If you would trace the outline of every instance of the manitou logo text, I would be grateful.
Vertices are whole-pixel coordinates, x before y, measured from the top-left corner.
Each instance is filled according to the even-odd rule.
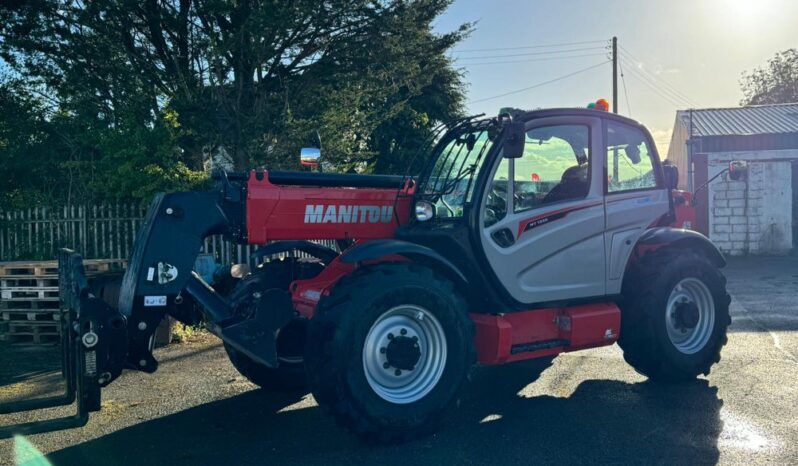
[[[393,206],[353,205],[306,205],[304,223],[391,223],[393,214]]]

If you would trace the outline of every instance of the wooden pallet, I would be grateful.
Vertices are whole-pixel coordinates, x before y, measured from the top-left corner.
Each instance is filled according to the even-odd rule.
[[[7,332],[0,335],[0,340],[9,342],[42,344],[43,343],[56,343],[60,342],[61,326],[60,322],[30,321],[18,322],[10,321],[5,323],[7,328]]]
[[[57,278],[58,272],[58,265],[57,261],[34,261],[30,262],[16,261],[0,263],[0,278],[7,279]],[[84,260],[83,265],[87,276],[123,269],[125,265],[126,261],[122,260],[95,259],[93,260]]]
[[[48,321],[59,320],[62,313],[61,309],[46,309],[42,310],[38,309],[24,310],[8,310],[0,309],[0,321]]]
[[[40,300],[57,300],[59,296],[59,289],[56,287],[10,287],[0,289],[0,298],[4,301],[17,301]]]
[[[0,290],[12,288],[18,288],[22,287],[33,288],[49,288],[58,289],[58,278],[52,278],[26,277],[28,278],[0,278]]]
[[[42,300],[24,300],[20,299],[12,300],[4,300],[0,301],[0,311],[17,311],[40,310],[47,310],[54,311],[60,309],[60,304],[58,298],[49,298]]]

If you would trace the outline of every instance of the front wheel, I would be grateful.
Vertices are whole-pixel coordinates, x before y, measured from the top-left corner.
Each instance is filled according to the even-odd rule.
[[[639,372],[654,380],[675,382],[693,379],[700,374],[708,375],[712,365],[719,362],[721,348],[727,341],[726,330],[731,321],[729,313],[730,298],[726,291],[725,279],[718,269],[703,256],[688,250],[663,250],[646,255],[635,268],[624,290],[624,299],[622,305],[622,327],[619,343],[624,352],[625,360]]]
[[[455,402],[475,358],[473,342],[473,324],[468,317],[465,302],[457,295],[451,283],[425,268],[409,264],[374,266],[342,281],[321,305],[318,314],[311,319],[305,360],[311,389],[318,403],[329,411],[339,423],[367,441],[375,443],[392,443],[405,441],[432,432],[446,410]]]

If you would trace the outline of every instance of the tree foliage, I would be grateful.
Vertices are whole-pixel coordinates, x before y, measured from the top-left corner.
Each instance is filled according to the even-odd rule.
[[[463,82],[444,53],[470,31],[467,24],[448,34],[434,34],[431,24],[448,6],[451,0],[380,1],[358,0],[91,0],[34,0],[0,8],[0,55],[13,72],[2,88],[2,105],[22,112],[21,118],[0,130],[34,142],[27,135],[39,134],[43,147],[24,146],[25,155],[0,147],[6,159],[17,153],[17,162],[34,157],[47,159],[50,170],[63,176],[72,192],[82,196],[127,195],[146,197],[156,190],[188,188],[203,179],[203,165],[210,156],[228,156],[237,170],[257,166],[291,168],[298,166],[298,151],[310,130],[320,130],[325,159],[343,170],[364,166],[367,170],[402,171],[435,122],[457,117],[463,105]]]
[[[758,68],[749,73],[744,73],[741,85],[745,98],[741,101],[741,105],[754,105],[788,103],[798,102],[798,49],[793,48],[777,53],[768,63],[765,67]]]

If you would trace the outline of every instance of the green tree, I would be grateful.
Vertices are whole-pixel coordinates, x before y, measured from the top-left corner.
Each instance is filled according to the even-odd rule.
[[[380,1],[356,0],[234,1],[212,0],[95,0],[91,1],[39,0],[0,8],[0,56],[34,89],[55,102],[49,117],[59,129],[63,170],[72,170],[82,190],[132,193],[143,197],[153,190],[189,186],[201,178],[203,159],[209,154],[228,153],[238,169],[254,166],[296,167],[298,150],[309,130],[320,129],[326,158],[342,169],[365,165],[368,170],[401,171],[435,122],[457,117],[463,106],[462,78],[444,54],[471,28],[467,24],[448,34],[433,34],[431,25],[452,0]]]
[[[757,68],[748,73],[744,73],[741,83],[744,96],[741,105],[754,105],[788,103],[798,102],[798,49],[793,48],[778,53],[771,59],[765,67]]]

